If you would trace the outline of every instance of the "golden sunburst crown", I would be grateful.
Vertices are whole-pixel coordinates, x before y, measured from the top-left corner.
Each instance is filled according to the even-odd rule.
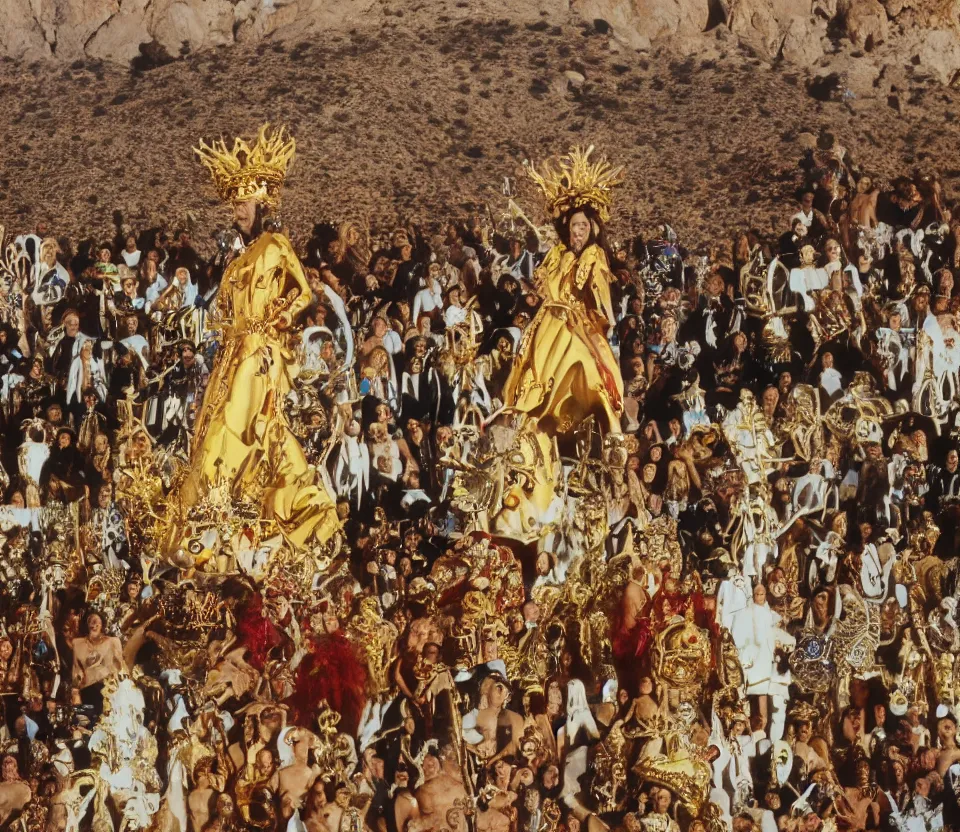
[[[591,145],[585,150],[578,146],[558,159],[545,161],[538,172],[530,162],[524,163],[528,174],[543,192],[548,213],[556,219],[572,209],[590,206],[594,208],[603,222],[607,222],[612,201],[612,189],[623,182],[623,166],[615,167],[602,157],[595,161],[589,160],[595,148]]]
[[[211,174],[221,198],[232,203],[256,199],[260,204],[276,208],[280,201],[280,191],[292,164],[297,144],[282,125],[272,132],[269,124],[264,124],[260,129],[253,145],[241,138],[235,138],[231,149],[222,138],[207,144],[202,139],[194,151]]]

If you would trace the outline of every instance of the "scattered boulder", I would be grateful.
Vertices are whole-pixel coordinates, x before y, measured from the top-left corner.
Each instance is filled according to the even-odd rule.
[[[933,75],[946,84],[953,82],[960,72],[960,38],[954,30],[937,29],[928,31],[915,33],[910,57],[918,67]]]
[[[852,43],[869,51],[887,40],[889,27],[887,11],[879,0],[850,0],[849,5],[844,15],[845,33]]]
[[[794,16],[787,21],[779,54],[785,61],[803,66],[811,66],[823,56],[824,52],[821,42],[826,33],[826,25],[814,17]]]

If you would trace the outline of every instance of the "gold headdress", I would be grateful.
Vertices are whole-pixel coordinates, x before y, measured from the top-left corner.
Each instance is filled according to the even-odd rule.
[[[703,760],[692,757],[688,751],[680,747],[677,733],[668,733],[665,739],[668,745],[673,744],[668,755],[658,755],[644,758],[637,763],[634,770],[642,782],[654,784],[667,788],[693,817],[698,817],[707,800],[710,786],[711,774],[710,766]]]
[[[261,204],[275,208],[280,202],[280,190],[293,160],[296,147],[295,142],[282,126],[271,132],[268,123],[260,128],[256,141],[252,146],[241,138],[235,138],[231,150],[222,139],[208,144],[202,140],[194,151],[210,172],[221,198],[231,203],[255,199]]]
[[[622,167],[614,167],[603,158],[595,162],[589,160],[595,147],[591,146],[584,150],[578,147],[555,161],[544,162],[539,173],[528,161],[524,163],[528,174],[545,194],[547,210],[553,218],[558,218],[571,209],[589,206],[594,208],[603,222],[608,222],[612,188],[622,182]]]

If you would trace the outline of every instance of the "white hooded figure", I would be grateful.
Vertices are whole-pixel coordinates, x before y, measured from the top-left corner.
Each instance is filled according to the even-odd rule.
[[[67,386],[67,404],[82,403],[84,390],[89,387],[95,390],[101,402],[106,401],[108,394],[106,375],[102,358],[96,358],[93,354],[93,339],[85,339],[79,349],[75,349],[70,369]],[[76,343],[80,343],[79,336]]]
[[[50,454],[50,449],[45,440],[42,426],[35,422],[27,424],[24,440],[18,451],[18,467],[21,478],[25,485],[25,501],[28,508],[40,507],[39,481],[43,466]]]
[[[312,326],[304,329],[301,337],[304,356],[302,368],[303,372],[324,374],[329,373],[329,367],[321,355],[323,346],[326,339],[332,338],[332,334],[328,328],[320,326]]]
[[[778,667],[776,652],[778,647],[792,649],[795,645],[795,638],[780,627],[781,616],[769,607],[766,600],[766,589],[761,583],[754,588],[752,602],[747,609],[736,617],[732,631],[733,638],[738,650],[746,681],[746,695],[770,696],[773,704],[773,712],[770,724],[770,738],[773,742],[782,738],[785,722],[787,694],[791,679],[789,668],[782,672]]]
[[[717,618],[722,627],[732,632],[735,620],[750,606],[752,593],[752,586],[750,578],[739,573],[734,566],[730,566],[727,578],[720,583],[717,594]]]
[[[346,428],[337,459],[334,475],[334,484],[338,496],[355,501],[358,509],[363,495],[369,487],[370,469],[370,459],[369,450],[361,435],[360,423],[354,419]]]
[[[599,738],[600,734],[589,706],[583,682],[572,678],[567,685],[567,717],[565,723],[558,732],[557,742],[562,758],[565,753],[562,798],[574,798],[580,790],[580,778],[586,773],[588,760],[588,747],[585,743]]]
[[[790,270],[789,277],[790,290],[801,297],[805,311],[810,312],[815,308],[815,303],[811,293],[827,289],[830,283],[829,276],[826,270],[815,266],[816,253],[813,246],[807,245],[800,250],[800,266]]]
[[[103,759],[98,774],[108,787],[115,803],[123,802],[124,827],[135,830],[148,827],[160,804],[160,794],[152,791],[151,786],[139,778],[139,768],[135,763],[136,759],[156,755],[156,740],[143,722],[145,706],[143,695],[130,678],[121,678],[116,684],[116,689],[105,696],[109,704],[89,740],[89,750]]]

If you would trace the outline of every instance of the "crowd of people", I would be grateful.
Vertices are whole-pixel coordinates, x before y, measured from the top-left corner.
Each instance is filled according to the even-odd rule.
[[[780,239],[744,230],[703,256],[686,251],[668,226],[614,243],[604,229],[617,172],[576,152],[558,169],[533,170],[554,222],[535,226],[511,199],[503,212],[442,225],[412,223],[383,235],[352,221],[319,225],[294,250],[277,219],[278,195],[294,144],[262,131],[256,145],[201,146],[200,153],[237,222],[196,248],[187,229],[120,230],[111,241],[58,239],[54,223],[8,239],[0,268],[0,391],[3,506],[0,510],[0,825],[27,831],[298,832],[711,832],[960,829],[958,538],[960,534],[960,337],[957,330],[960,219],[935,173],[876,183],[838,147],[805,155]]]

